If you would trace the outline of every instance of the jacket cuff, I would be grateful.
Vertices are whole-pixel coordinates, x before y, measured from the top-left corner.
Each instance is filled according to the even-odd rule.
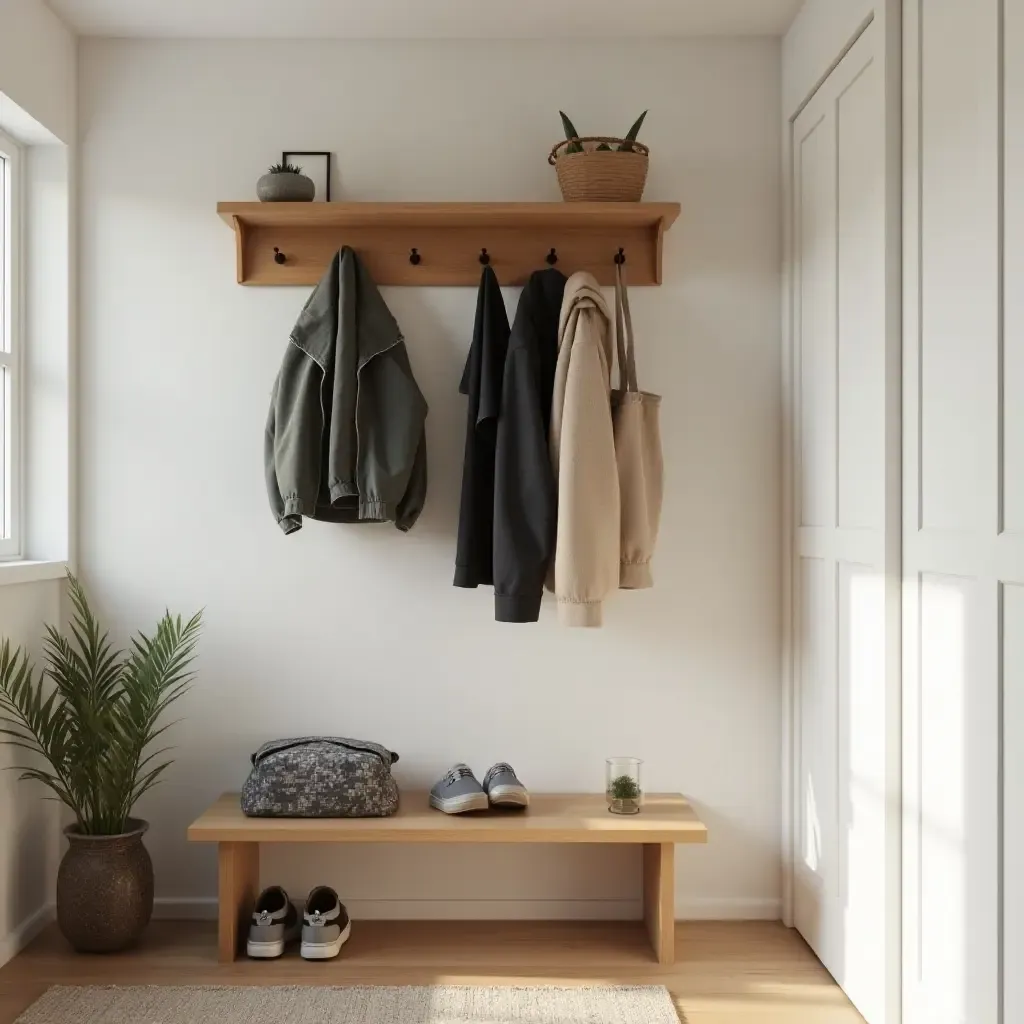
[[[453,584],[455,587],[464,588],[477,588],[480,582],[480,574],[477,573],[474,567],[467,565],[456,565]]]
[[[392,509],[384,499],[360,499],[358,509],[359,520],[384,522],[391,521],[395,518]]]
[[[541,592],[528,595],[495,595],[495,620],[499,622],[526,623],[538,621],[541,602]]]
[[[620,567],[620,589],[648,589],[653,587],[653,579],[650,567],[650,562],[621,562]]]
[[[602,601],[583,603],[572,603],[560,600],[558,605],[560,622],[565,626],[574,627],[600,627],[602,623]]]
[[[302,519],[301,515],[296,514],[294,515],[286,515],[278,520],[278,525],[286,536],[301,529],[302,525]]]

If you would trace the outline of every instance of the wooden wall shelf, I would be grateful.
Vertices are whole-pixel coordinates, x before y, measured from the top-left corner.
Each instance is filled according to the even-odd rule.
[[[630,285],[657,285],[662,280],[662,237],[681,211],[677,203],[291,203],[219,202],[218,214],[236,233],[237,282],[252,285],[316,285],[334,252],[346,244],[358,251],[376,282],[381,285],[476,286],[481,275],[480,252],[485,248],[501,285],[523,285],[532,271],[545,268],[549,251],[556,250],[558,268],[567,274],[587,269],[604,285],[614,281],[614,255],[623,248]],[[418,265],[409,260],[414,248],[419,256]]]

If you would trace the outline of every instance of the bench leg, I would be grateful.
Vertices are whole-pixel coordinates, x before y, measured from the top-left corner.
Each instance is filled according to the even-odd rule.
[[[670,843],[643,844],[643,894],[644,920],[657,961],[661,964],[673,964],[675,957],[675,913],[674,898],[675,884],[674,861],[674,844]]]
[[[218,913],[218,952],[221,963],[235,961],[242,940],[245,935],[258,892],[259,878],[259,843],[223,842],[218,845],[219,866]]]

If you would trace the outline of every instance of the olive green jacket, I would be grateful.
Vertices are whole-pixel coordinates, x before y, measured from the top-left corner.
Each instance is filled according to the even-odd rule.
[[[330,522],[393,521],[403,532],[414,524],[424,505],[427,483],[425,428],[427,404],[414,379],[401,330],[354,250],[345,247],[334,257],[326,274],[313,292],[294,327],[273,391],[265,438],[265,468],[271,510],[285,535],[301,529],[303,516]]]

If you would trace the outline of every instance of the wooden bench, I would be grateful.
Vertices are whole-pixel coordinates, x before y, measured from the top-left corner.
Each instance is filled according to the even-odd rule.
[[[527,812],[497,812],[452,816],[431,809],[425,792],[403,792],[400,809],[394,817],[339,819],[248,818],[241,812],[238,793],[226,793],[187,829],[190,842],[217,842],[219,854],[219,960],[234,961],[244,940],[259,885],[259,848],[261,843],[628,843],[642,846],[643,915],[657,962],[670,965],[674,959],[674,844],[707,842],[707,829],[681,794],[648,794],[641,813],[630,817],[610,814],[603,794],[533,794]]]

